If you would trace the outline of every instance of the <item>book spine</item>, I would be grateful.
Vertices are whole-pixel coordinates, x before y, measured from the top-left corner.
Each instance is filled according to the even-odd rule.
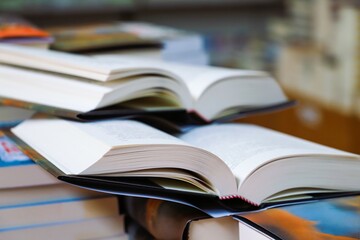
[[[257,207],[260,205],[240,195],[228,195],[226,196],[222,196],[218,198],[221,200],[226,200],[241,199],[243,201],[248,203],[253,206]]]
[[[182,239],[188,222],[194,219],[204,218],[209,216],[198,210],[185,205],[156,199],[152,199],[131,197],[124,197],[123,204],[125,212],[129,217],[135,221],[157,239]]]

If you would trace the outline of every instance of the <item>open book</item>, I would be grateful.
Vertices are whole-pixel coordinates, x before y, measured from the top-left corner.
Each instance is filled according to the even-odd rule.
[[[317,193],[343,191],[360,191],[360,156],[333,149],[260,127],[246,124],[219,124],[195,128],[175,137],[139,122],[128,120],[112,120],[84,123],[55,119],[29,119],[12,129],[14,135],[44,157],[49,163],[39,162],[46,168],[55,169],[60,178],[83,176],[85,179],[90,176],[90,183],[87,187],[113,192],[122,192],[121,185],[117,188],[116,177],[127,177],[135,179],[137,177],[150,178],[153,183],[163,188],[149,187],[147,197],[162,191],[169,191],[165,198],[177,197],[177,193],[187,193],[189,197],[193,195],[214,196],[219,200],[241,199],[255,206],[274,201],[285,201],[292,197],[298,199],[308,193]],[[112,190],[105,186],[107,177],[114,180],[110,183]],[[136,192],[136,186],[129,190]],[[101,178],[105,184],[101,186]]]
[[[105,55],[93,57],[13,45],[0,44],[0,97],[28,103],[19,106],[28,106],[40,105],[46,107],[34,108],[38,111],[52,111],[57,108],[61,112],[68,111],[77,116],[83,112],[82,117],[91,116],[100,116],[92,111],[121,103],[120,109],[145,109],[152,111],[182,109],[194,113],[205,121],[210,121],[251,109],[258,109],[281,105],[288,101],[277,82],[266,73],[258,71],[228,69],[224,68],[183,65],[158,61],[147,61],[127,56],[113,56]],[[103,113],[112,115],[105,109]],[[11,101],[1,101],[4,102],[11,105]]]

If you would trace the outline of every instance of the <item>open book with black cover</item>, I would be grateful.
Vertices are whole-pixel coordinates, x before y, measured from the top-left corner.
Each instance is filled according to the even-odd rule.
[[[306,199],[312,194],[337,193],[352,191],[360,191],[360,156],[313,143],[254,125],[230,123],[226,124],[216,124],[194,128],[183,134],[173,136],[139,122],[130,120],[110,120],[86,123],[57,119],[29,119],[12,129],[13,134],[43,157],[43,160],[37,160],[43,167],[51,171],[62,180],[84,187],[107,192],[139,196],[154,197],[181,202],[197,207],[213,215],[224,214],[225,210],[231,212],[242,211],[263,207],[267,204]]]
[[[1,104],[25,107],[62,116],[84,119],[101,119],[122,116],[152,113],[156,116],[165,117],[171,117],[173,113],[184,116],[173,118],[184,123],[204,123],[219,120],[233,119],[242,115],[260,111],[267,111],[287,106],[288,101],[277,82],[265,72],[246,70],[239,70],[215,67],[183,65],[179,64],[145,60],[128,56],[87,56],[13,45],[0,44],[0,99]]]

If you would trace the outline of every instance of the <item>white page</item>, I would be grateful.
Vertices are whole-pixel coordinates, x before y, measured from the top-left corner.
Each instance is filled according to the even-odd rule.
[[[213,85],[220,81],[227,79],[238,79],[245,78],[245,79],[257,77],[264,77],[269,75],[264,72],[247,70],[231,69],[222,68],[216,67],[192,67],[188,70],[186,65],[177,67],[175,65],[173,68],[176,73],[179,74],[189,88],[192,95],[197,101],[209,86]],[[220,94],[226,94],[225,92]]]
[[[261,165],[272,160],[291,156],[302,155],[317,155],[330,154],[342,156],[354,156],[354,155],[297,138],[267,129],[253,125],[243,124],[223,124],[221,125],[213,125],[197,128],[181,136],[181,139],[190,144],[204,149],[213,153],[222,159],[232,170],[237,177],[241,180],[245,179],[251,172]]]
[[[182,79],[188,87],[194,99],[198,99],[204,90],[215,82],[225,78],[257,76],[268,76],[264,72],[245,70],[236,70],[223,68],[196,66],[178,64],[159,61],[145,61],[139,58],[128,56],[101,56],[93,57],[50,50],[7,44],[0,44],[0,62],[49,71],[51,71],[83,77],[101,81],[106,81],[118,78],[140,74],[152,73],[153,74],[159,73],[177,79]]]
[[[186,85],[190,92],[192,96],[194,101],[199,98],[206,88],[218,81],[227,78],[240,77],[261,77],[268,76],[266,72],[247,70],[239,70],[216,67],[204,66],[195,66],[183,64],[166,62],[159,60],[143,60],[137,57],[125,55],[121,56],[117,55],[105,54],[107,55],[96,55],[96,58],[100,60],[116,63],[117,62],[125,62],[132,63],[140,68],[157,69],[164,74],[168,76],[172,77],[181,81]]]
[[[93,174],[119,172],[158,168],[178,168],[195,172],[207,179],[218,193],[225,196],[235,194],[237,186],[235,179],[229,168],[213,155],[206,151],[200,149],[196,150],[180,139],[138,122],[130,120],[112,120],[87,123],[72,122],[58,119],[30,119],[13,128],[12,132],[66,174]],[[194,178],[190,176],[188,180],[193,182]],[[169,173],[169,178],[173,177]]]
[[[168,134],[139,122],[131,120],[107,120],[105,121],[101,121],[86,123],[71,122],[76,128],[80,129],[87,134],[112,147],[118,147],[131,145],[154,144],[173,144],[188,145],[179,139]]]
[[[19,68],[4,65],[0,65],[0,96],[2,97],[16,99],[29,102],[79,111],[87,111],[94,108],[105,94],[111,91],[111,89],[100,83],[94,84],[89,83],[89,81],[85,79],[57,74],[51,74],[38,71],[27,70]]]
[[[44,49],[35,48],[31,47],[0,43],[0,62],[8,64],[13,64],[19,66],[26,67],[72,75],[92,79],[92,80],[105,81],[109,80],[111,74],[135,70],[141,70],[141,66],[137,66],[132,63],[125,60],[113,62],[104,61],[88,56],[77,54],[68,53]],[[133,74],[125,74],[125,76],[131,75]]]
[[[30,119],[13,128],[12,132],[33,148],[57,167],[63,172],[67,174],[79,174],[102,158],[111,148],[145,144],[176,144],[185,145],[187,144],[172,136],[141,123],[135,121],[117,120],[103,121],[88,123],[82,123],[56,119]]]
[[[23,101],[82,112],[86,112],[96,108],[110,105],[124,101],[154,92],[161,86],[172,91],[177,91],[183,98],[178,100],[183,106],[187,107],[191,106],[185,87],[179,85],[177,81],[157,76],[142,76],[106,82],[96,82],[82,78],[60,74],[49,73],[41,71],[24,69],[5,65],[0,65],[0,96],[6,98],[17,99]]]
[[[93,168],[90,167],[83,172],[85,174],[91,174],[99,172],[112,172],[140,170],[147,169],[155,175],[158,170],[152,172],[152,168],[178,168],[195,172],[204,177],[213,183],[213,187],[224,195],[234,194],[236,191],[236,182],[230,170],[224,165],[219,165],[220,160],[207,152],[194,149],[182,140],[156,129],[139,122],[131,120],[109,120],[89,123],[78,123],[72,122],[71,124],[76,126],[77,129],[80,129],[99,141],[113,147],[112,151],[104,157],[104,161]],[[177,178],[170,173],[168,175],[169,178]],[[112,161],[120,163],[112,165]],[[183,179],[192,179],[192,176]]]
[[[12,132],[30,146],[37,152],[47,159],[63,172],[66,174],[78,174],[94,163],[110,150],[110,146],[108,146],[104,143],[90,136],[64,120],[52,119],[31,119],[25,121],[11,129]]]
[[[8,44],[0,44],[0,54],[5,56],[6,55],[13,55],[23,58],[23,62],[31,60],[35,62],[40,62],[50,64],[57,64],[63,66],[72,66],[77,67],[88,70],[92,72],[107,74],[115,67],[111,65],[99,64],[97,61],[90,57],[78,54],[74,54],[45,49],[34,48],[32,47],[23,46]],[[119,66],[119,63],[116,65]]]

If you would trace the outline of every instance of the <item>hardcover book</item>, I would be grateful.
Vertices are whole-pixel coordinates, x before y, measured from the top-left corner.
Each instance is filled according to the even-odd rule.
[[[110,56],[106,55],[93,57],[27,47],[1,44],[0,49],[0,97],[19,101],[28,104],[18,104],[16,106],[30,107],[39,105],[44,107],[32,108],[38,111],[49,111],[54,114],[71,116],[83,119],[91,119],[141,114],[148,112],[157,114],[166,112],[170,117],[175,111],[183,115],[186,123],[199,122],[204,123],[213,121],[233,119],[242,114],[248,114],[253,111],[270,110],[286,105],[288,100],[277,82],[266,72],[232,69],[213,67],[184,65],[153,60],[148,61],[133,57]],[[2,104],[16,105],[11,101],[2,100]]]
[[[199,208],[213,215],[231,213],[264,207],[263,205],[289,201],[312,199],[313,194],[324,194],[360,191],[359,181],[360,157],[357,155],[327,147],[258,126],[245,124],[217,124],[191,129],[184,133],[173,136],[139,122],[130,120],[112,120],[84,123],[58,119],[31,119],[23,122],[11,130],[17,139],[28,145],[42,157],[32,156],[42,166],[64,181],[88,188],[112,193],[162,198],[185,203]]]

